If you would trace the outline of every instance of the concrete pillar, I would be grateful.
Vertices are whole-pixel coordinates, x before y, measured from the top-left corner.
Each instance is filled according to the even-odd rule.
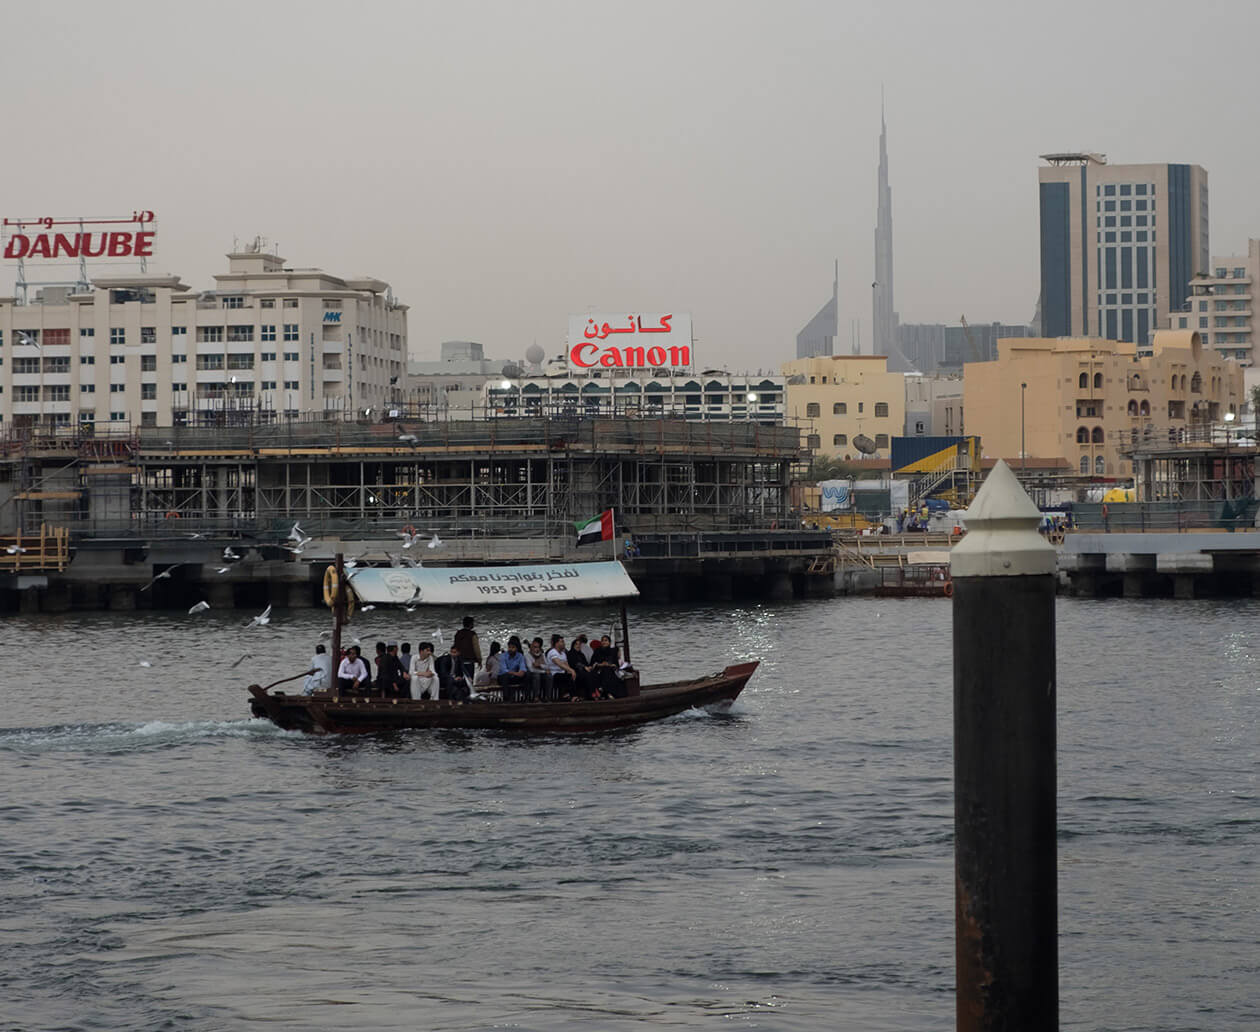
[[[795,597],[791,575],[785,573],[769,574],[766,579],[766,592],[768,600],[777,601],[784,601],[791,600]]]
[[[1140,598],[1145,596],[1145,590],[1146,574],[1139,572],[1125,572],[1123,576],[1123,595],[1127,598]]]
[[[43,590],[40,602],[40,608],[45,612],[65,612],[71,609],[71,592],[69,584],[62,582],[57,583],[51,583]]]
[[[109,588],[108,608],[112,611],[128,611],[137,609],[137,593],[135,587],[124,585],[114,585]]]
[[[285,589],[282,598],[282,604],[287,608],[312,608],[315,604],[314,586],[306,582],[289,582],[284,585]],[[273,591],[273,596],[279,592]]]
[[[720,573],[707,573],[704,579],[704,596],[707,601],[730,601],[733,596],[733,579],[730,574]]]
[[[1173,575],[1174,591],[1174,597],[1178,599],[1191,599],[1195,598],[1195,574],[1182,573]]]
[[[961,1032],[1051,1032],[1058,1029],[1058,977],[1057,962],[1055,548],[1037,533],[1041,516],[1005,462],[999,460],[966,514],[968,534],[952,551],[953,608],[956,937],[956,1028]]]
[[[233,586],[231,582],[220,580],[208,581],[204,586],[204,600],[208,602],[213,609],[231,609],[235,607]]]
[[[1072,595],[1079,597],[1096,597],[1098,593],[1098,577],[1093,573],[1078,572],[1071,578]]]
[[[37,614],[40,610],[39,590],[34,588],[28,588],[17,592],[18,598],[18,611],[24,614]]]

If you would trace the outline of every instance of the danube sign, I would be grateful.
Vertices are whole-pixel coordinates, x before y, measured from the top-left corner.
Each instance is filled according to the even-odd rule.
[[[605,368],[688,368],[692,365],[690,315],[623,314],[607,315],[570,315],[567,343],[568,358],[571,365],[580,369]]]
[[[153,255],[154,230],[143,228],[156,220],[153,211],[137,211],[129,218],[91,219],[69,218],[3,219],[4,258],[11,259],[147,258]]]

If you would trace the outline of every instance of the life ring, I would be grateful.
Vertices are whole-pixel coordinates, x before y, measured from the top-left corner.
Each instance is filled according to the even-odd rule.
[[[336,565],[330,565],[326,568],[323,580],[323,601],[330,608],[334,607],[338,589],[339,581]],[[348,621],[352,617],[354,608],[354,593],[347,590],[344,597],[345,609],[345,617]]]
[[[1107,503],[1102,503],[1101,514],[1104,519],[1108,518],[1109,514],[1109,509]]]
[[[174,510],[170,510],[165,513],[165,519],[177,519],[181,518],[179,513]]]
[[[411,524],[407,524],[402,528],[402,532],[412,537],[417,536],[416,528]]]
[[[953,586],[952,581],[946,581],[943,586],[943,595],[947,598],[952,598],[953,594]]]

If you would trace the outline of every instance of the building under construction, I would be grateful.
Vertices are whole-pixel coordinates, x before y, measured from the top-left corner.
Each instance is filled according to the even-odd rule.
[[[63,541],[67,555],[47,557],[38,569],[24,552],[0,554],[0,588],[19,592],[9,603],[52,608],[180,604],[195,595],[213,602],[311,604],[328,557],[339,549],[369,562],[400,562],[422,552],[425,561],[466,563],[581,559],[605,554],[599,546],[576,546],[573,522],[613,509],[618,540],[601,545],[624,557],[645,596],[659,598],[744,595],[784,597],[828,589],[828,536],[802,532],[790,514],[792,469],[802,458],[800,431],[787,425],[541,415],[466,421],[410,422],[292,421],[221,427],[83,429],[71,427],[21,428],[0,441],[0,535]],[[295,523],[312,541],[295,553],[290,536]],[[141,596],[140,589],[168,569],[172,569]],[[434,544],[405,553],[403,543]]]

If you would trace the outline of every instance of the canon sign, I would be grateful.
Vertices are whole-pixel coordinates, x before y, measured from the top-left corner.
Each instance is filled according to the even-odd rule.
[[[154,231],[116,231],[96,233],[41,233],[33,235],[18,232],[10,236],[5,246],[4,255],[5,259],[105,257],[152,257]]]
[[[638,315],[626,314],[569,316],[568,357],[570,365],[579,369],[611,369],[688,368],[693,364],[690,315]]]

